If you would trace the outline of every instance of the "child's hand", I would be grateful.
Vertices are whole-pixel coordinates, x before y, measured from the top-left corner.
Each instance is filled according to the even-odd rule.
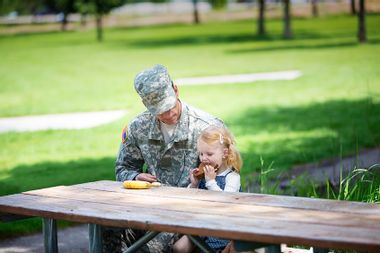
[[[197,188],[200,180],[194,175],[194,174],[198,172],[199,170],[200,169],[196,168],[192,170],[191,169],[190,174],[191,188]]]
[[[206,182],[211,181],[209,180],[214,180],[216,177],[216,170],[213,166],[209,165],[205,165],[205,170],[204,168],[205,174],[204,173]]]

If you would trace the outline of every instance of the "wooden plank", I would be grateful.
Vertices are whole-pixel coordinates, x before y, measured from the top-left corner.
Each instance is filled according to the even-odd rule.
[[[24,215],[31,215],[121,227],[132,227],[151,230],[175,232],[199,235],[211,235],[233,239],[258,241],[270,243],[280,243],[309,245],[324,248],[334,248],[368,250],[375,252],[380,252],[379,221],[380,213],[377,206],[363,203],[354,203],[354,212],[350,212],[350,202],[328,201],[326,210],[323,204],[314,208],[315,203],[311,203],[311,209],[308,205],[292,207],[295,197],[287,197],[288,200],[277,205],[274,200],[280,196],[261,195],[238,193],[221,193],[191,189],[163,187],[140,191],[123,189],[120,182],[103,181],[68,187],[54,187],[0,198],[0,206],[2,211]],[[272,202],[268,206],[261,196],[267,197]],[[337,212],[333,209],[334,205],[345,212]],[[243,201],[245,196],[251,196]],[[364,212],[367,207],[370,211]]]
[[[146,192],[145,190],[139,191],[134,190],[136,195],[144,195],[148,194],[154,196],[164,196],[176,198],[205,200],[208,201],[215,201],[229,203],[236,203],[250,205],[255,205],[274,206],[315,210],[319,210],[335,212],[346,212],[367,215],[379,215],[380,211],[380,205],[360,202],[346,201],[342,201],[323,199],[299,197],[279,195],[258,194],[252,193],[231,193],[223,192],[223,195],[219,192],[211,192],[207,194],[204,194],[204,190],[173,187],[161,187],[161,191],[152,191]],[[124,193],[127,191],[122,186],[122,182],[104,180],[95,182],[80,184],[73,187],[92,189],[105,191],[120,192]]]
[[[47,196],[65,198],[70,199],[74,198],[81,201],[92,201],[98,203],[109,203],[113,205],[127,205],[131,207],[141,208],[146,208],[147,206],[151,209],[155,208],[154,212],[179,211],[191,212],[195,215],[201,215],[203,210],[208,210],[210,203],[214,215],[218,214],[224,217],[232,215],[245,219],[253,218],[258,219],[264,219],[271,221],[275,224],[280,220],[288,221],[289,220],[294,220],[298,223],[304,222],[314,224],[322,224],[340,226],[365,226],[370,228],[379,229],[379,216],[366,217],[335,213],[331,214],[324,212],[297,210],[297,212],[285,208],[263,207],[257,207],[254,209],[247,209],[247,206],[241,205],[233,205],[233,212],[229,212],[230,207],[223,204],[203,201],[201,202],[189,202],[185,200],[179,199],[174,202],[173,198],[155,197],[154,199],[144,196],[132,196],[137,191],[129,191],[132,195],[127,194],[96,191],[94,192],[86,190],[73,190],[63,187],[55,189],[48,189],[40,191],[32,191],[35,193],[39,193]],[[149,189],[145,193],[152,192]]]
[[[244,219],[234,216],[227,216],[206,212],[199,214],[194,214],[186,210],[180,211],[174,211],[168,210],[164,212],[153,211],[148,208],[140,208],[137,212],[135,207],[127,206],[115,206],[111,204],[89,202],[22,194],[0,197],[0,207],[5,211],[25,215],[33,215],[51,218],[111,226],[136,228],[157,231],[164,231],[198,235],[209,235],[233,239],[257,241],[271,243],[280,243],[310,245],[325,248],[357,249],[380,252],[380,237],[377,229],[354,227],[343,227],[282,221],[272,222],[265,219]],[[31,208],[38,205],[38,210]]]
[[[88,189],[74,189],[70,187],[56,187],[45,189],[28,192],[27,194],[60,198],[89,202],[111,204],[117,206],[132,206],[138,208],[143,208],[158,209],[155,211],[176,211],[180,212],[184,211],[199,214],[212,210],[212,214],[217,214],[225,216],[235,216],[248,219],[251,218],[258,218],[270,220],[274,222],[281,220],[289,221],[294,220],[300,223],[322,224],[340,226],[358,226],[371,228],[380,230],[380,213],[376,215],[374,214],[364,216],[356,214],[304,209],[296,209],[282,207],[262,206],[257,205],[252,208],[251,206],[237,203],[231,204],[220,203],[215,201],[209,201],[193,199],[186,199],[161,196],[150,196],[149,192],[159,192],[162,188],[155,188],[144,190],[145,195],[135,195],[136,190],[127,190],[123,193],[115,192],[110,192]],[[206,194],[209,192],[205,191],[202,193]]]

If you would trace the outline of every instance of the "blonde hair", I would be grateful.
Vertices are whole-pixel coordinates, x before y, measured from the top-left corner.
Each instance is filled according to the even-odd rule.
[[[227,166],[232,167],[235,171],[240,172],[242,165],[242,161],[240,153],[236,147],[236,143],[234,137],[230,131],[224,127],[210,126],[204,130],[200,135],[197,141],[201,140],[208,144],[218,143],[228,150],[227,157],[222,161],[226,161]]]

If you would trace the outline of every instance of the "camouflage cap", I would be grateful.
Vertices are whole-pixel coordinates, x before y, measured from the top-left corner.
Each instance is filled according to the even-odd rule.
[[[151,68],[145,70],[136,75],[134,82],[135,89],[141,98],[143,103],[146,107],[153,115],[157,115],[167,111],[174,107],[176,103],[177,99],[175,92],[172,86],[172,81],[170,77],[166,68],[162,65],[157,64]]]

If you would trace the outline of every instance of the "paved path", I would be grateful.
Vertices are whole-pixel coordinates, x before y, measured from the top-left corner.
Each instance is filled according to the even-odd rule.
[[[88,225],[78,225],[80,226],[71,227],[63,229],[58,229],[58,249],[60,253],[84,253],[88,252]],[[0,241],[0,253],[40,253],[44,252],[43,237],[42,233],[26,236]]]
[[[114,111],[84,112],[62,114],[44,115],[18,117],[0,118],[0,134],[6,132],[17,132],[32,131],[47,130],[51,129],[55,130],[62,129],[79,129],[90,128],[109,123],[119,119],[126,114],[126,110],[118,110]],[[185,78],[174,80],[180,85],[208,85],[206,84],[218,85],[232,83],[244,83],[265,80],[292,80],[299,77],[303,74],[297,70],[292,70],[288,71],[284,71],[263,73],[257,73],[233,75],[213,76],[189,78]]]
[[[5,132],[16,132],[33,131],[55,129],[53,130],[66,129],[79,129],[90,128],[109,123],[119,119],[125,115],[127,111],[121,110],[115,111],[87,112],[76,113],[58,114],[45,115],[29,116],[18,117],[0,118],[0,133]]]
[[[340,175],[341,171],[344,179],[353,169],[360,168],[360,169],[371,168],[371,171],[375,173],[380,173],[380,148],[375,148],[373,149],[359,151],[357,155],[340,158],[329,159],[318,161],[320,162],[295,166],[291,169],[279,177],[268,182],[268,185],[272,186],[277,185],[282,189],[288,189],[291,185],[291,181],[298,177],[302,176],[308,179],[316,185],[322,186],[326,185],[326,179],[335,186],[339,185],[340,181]],[[247,186],[247,192],[260,192],[260,185],[258,181],[252,181]],[[254,172],[253,177],[259,179],[259,174]]]
[[[212,76],[206,77],[186,78],[182,78],[174,81],[179,85],[209,85],[207,84],[218,85],[232,83],[245,83],[258,81],[275,80],[292,80],[297,78],[302,75],[301,71],[295,70],[288,71],[284,71],[263,73],[241,74],[237,75],[232,75]]]

